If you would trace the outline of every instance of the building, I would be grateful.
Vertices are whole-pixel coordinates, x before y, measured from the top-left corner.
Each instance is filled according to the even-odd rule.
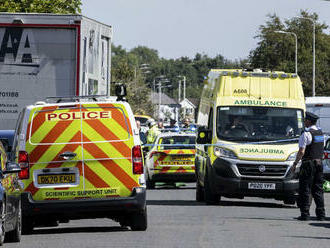
[[[158,92],[152,92],[151,95],[151,100],[153,105],[155,105],[155,111],[154,116],[158,118],[158,119],[162,119],[165,122],[169,122],[171,118],[177,121],[179,120],[179,116],[180,104],[175,100],[164,93],[159,94]],[[159,101],[160,103],[160,110],[159,107]]]
[[[191,122],[195,122],[196,110],[197,106],[193,103],[192,104],[192,100],[190,100],[187,98],[186,98],[180,102],[182,116],[184,117],[188,117],[189,118]]]

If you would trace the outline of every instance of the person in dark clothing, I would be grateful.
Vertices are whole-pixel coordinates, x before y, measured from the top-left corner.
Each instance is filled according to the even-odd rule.
[[[293,165],[293,171],[301,159],[302,161],[299,177],[299,193],[298,204],[301,214],[297,219],[302,221],[311,219],[309,211],[310,207],[310,195],[312,195],[316,205],[315,211],[317,219],[321,221],[325,219],[324,197],[322,188],[324,180],[323,177],[323,168],[322,163],[324,144],[324,137],[322,131],[315,126],[318,116],[310,112],[306,112],[305,121],[306,131],[301,134],[299,141],[299,150]]]

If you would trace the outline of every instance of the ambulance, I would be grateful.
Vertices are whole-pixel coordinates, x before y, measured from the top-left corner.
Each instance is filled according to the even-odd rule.
[[[242,199],[247,196],[270,198],[281,200],[286,204],[295,204],[298,191],[298,178],[299,164],[294,172],[292,166],[297,154],[299,137],[304,128],[303,123],[305,108],[304,96],[300,79],[296,74],[280,72],[264,72],[260,70],[249,71],[239,70],[225,70],[215,69],[210,71],[205,83],[201,99],[198,116],[198,130],[195,161],[197,182],[196,189],[196,201],[204,201],[208,204],[216,204],[220,201],[221,197],[236,198]]]
[[[109,97],[86,97],[49,98],[44,102],[38,102],[24,108],[18,120],[15,143],[18,161],[22,169],[20,176],[24,185],[24,191],[22,195],[23,217],[23,232],[27,233],[32,231],[34,227],[39,226],[52,225],[60,222],[67,222],[72,219],[93,218],[110,218],[120,222],[120,226],[130,226],[132,230],[146,230],[147,226],[146,193],[145,181],[143,169],[143,160],[139,134],[132,111],[128,103],[121,98]]]

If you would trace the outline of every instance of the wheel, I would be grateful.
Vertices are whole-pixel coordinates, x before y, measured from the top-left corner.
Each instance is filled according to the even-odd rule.
[[[221,198],[219,194],[214,194],[211,189],[208,177],[208,173],[206,173],[204,183],[204,198],[207,205],[215,205],[219,204],[220,198]]]
[[[295,205],[296,203],[296,199],[294,198],[288,198],[283,200],[284,204],[291,205]]]
[[[1,215],[0,222],[1,220],[0,227],[0,245],[1,247],[4,243],[5,239],[5,212],[6,214],[5,209],[5,204],[3,201],[2,203]]]
[[[147,189],[155,189],[155,182],[150,180],[151,179],[147,179],[146,181],[146,185]]]
[[[130,226],[132,231],[145,231],[147,228],[147,211],[146,209],[140,212],[134,213],[131,215]]]
[[[22,220],[22,234],[31,234],[33,230],[34,224],[34,222],[33,218],[29,217],[23,215]]]
[[[198,177],[197,176],[196,185],[196,200],[197,202],[201,202],[204,201],[204,188],[200,185]]]
[[[11,242],[20,242],[21,238],[22,222],[22,215],[21,206],[21,202],[19,202],[18,205],[16,221],[16,225],[14,230],[11,231],[6,234],[6,241]]]

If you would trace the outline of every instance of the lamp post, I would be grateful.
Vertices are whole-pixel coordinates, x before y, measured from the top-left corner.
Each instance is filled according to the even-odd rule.
[[[307,17],[302,17],[296,16],[295,18],[310,20],[313,24],[313,76],[312,93],[313,98],[315,95],[315,28],[316,24],[314,20],[314,19]]]
[[[274,33],[289,34],[294,35],[295,39],[295,73],[296,75],[298,71],[297,68],[297,50],[298,52],[297,47],[298,47],[297,36],[295,33],[291,32],[290,32],[279,30],[273,32],[276,32]]]
[[[181,78],[183,78],[183,101],[186,97],[186,76],[185,76],[180,75],[176,77]],[[179,101],[180,103],[181,94],[180,89],[181,91],[181,79],[179,82]]]
[[[158,94],[159,99],[158,100],[159,102],[158,106],[159,104],[158,109],[158,119],[160,119],[161,107],[161,89],[163,88],[167,88],[172,87],[171,85],[167,85],[163,86],[161,85],[163,81],[164,83],[169,82],[171,82],[167,79],[163,80],[161,80],[158,85],[159,89]]]

